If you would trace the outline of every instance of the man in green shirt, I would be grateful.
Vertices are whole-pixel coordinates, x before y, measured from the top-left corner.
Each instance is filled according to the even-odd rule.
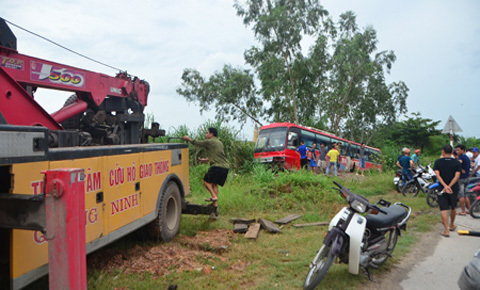
[[[224,150],[224,146],[218,139],[218,133],[216,128],[209,128],[205,135],[207,140],[200,141],[192,139],[187,136],[183,136],[182,140],[190,142],[195,146],[205,149],[207,158],[200,158],[200,162],[209,162],[211,166],[208,170],[204,177],[204,185],[211,194],[213,196],[205,201],[211,201],[213,206],[218,207],[218,185],[223,186],[226,180],[229,169],[229,165]]]

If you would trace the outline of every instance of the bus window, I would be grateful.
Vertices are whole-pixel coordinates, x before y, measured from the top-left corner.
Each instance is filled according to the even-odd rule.
[[[375,164],[379,164],[381,163],[380,154],[376,150],[368,149],[369,154],[369,158],[370,162],[374,163]]]
[[[299,136],[297,132],[288,131],[288,138],[287,149],[296,150],[299,146]]]
[[[358,154],[357,156],[358,152],[359,154],[360,146],[353,144],[351,145],[352,149],[352,154],[353,158],[358,158]]]
[[[330,138],[319,134],[316,134],[316,138],[317,148],[320,148],[320,146],[323,142],[325,146],[325,148],[329,149],[328,148],[330,147],[331,141],[330,143]]]
[[[281,151],[285,149],[286,131],[287,133],[286,127],[279,127],[277,128],[273,128],[261,130],[257,139],[255,148],[255,152]]]
[[[310,149],[315,141],[315,133],[305,130],[301,130],[302,135],[302,139],[305,143],[305,146],[310,147]]]

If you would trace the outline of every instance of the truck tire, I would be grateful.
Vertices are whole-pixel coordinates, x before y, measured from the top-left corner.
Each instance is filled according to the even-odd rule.
[[[160,198],[158,214],[155,220],[148,225],[148,232],[151,239],[158,241],[168,242],[171,240],[177,235],[179,229],[181,217],[181,198],[180,191],[176,183],[172,181],[169,181],[162,192]]]
[[[64,128],[67,129],[80,129],[80,121],[83,114],[84,113],[80,113],[66,120],[65,120],[61,123]],[[73,94],[66,100],[63,107],[65,107],[73,103],[77,102],[78,98],[76,94]]]

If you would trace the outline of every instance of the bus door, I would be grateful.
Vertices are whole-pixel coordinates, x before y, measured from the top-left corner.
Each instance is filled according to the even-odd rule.
[[[293,169],[295,168],[299,170],[300,168],[300,159],[296,152],[288,151],[291,150],[296,150],[300,145],[301,136],[300,133],[300,129],[295,127],[290,127],[287,136],[287,149],[285,159],[286,157],[286,161],[285,163],[286,167],[291,167],[286,169]]]

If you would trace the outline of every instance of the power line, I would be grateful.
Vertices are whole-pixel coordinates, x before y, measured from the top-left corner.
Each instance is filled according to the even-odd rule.
[[[7,20],[4,18],[2,18],[3,20],[11,25],[16,27],[26,32],[36,36],[59,47],[64,49],[77,55],[91,61],[96,63],[110,68],[119,71],[123,71],[120,69],[115,67],[96,60],[78,52],[61,45],[56,42],[49,39],[43,36],[33,32]]]

